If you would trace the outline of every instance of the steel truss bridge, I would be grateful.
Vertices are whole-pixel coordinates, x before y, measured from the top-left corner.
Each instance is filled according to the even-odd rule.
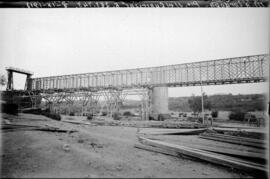
[[[99,107],[100,111],[105,107],[106,111],[112,116],[113,112],[119,111],[119,109],[128,95],[139,95],[141,98],[141,114],[146,120],[152,112],[152,96],[153,88],[158,87],[174,87],[204,85],[219,85],[226,84],[249,83],[263,82],[267,81],[269,74],[269,54],[263,54],[261,55],[248,56],[240,57],[214,60],[173,65],[145,68],[140,68],[123,70],[89,73],[66,75],[37,78],[27,78],[26,82],[27,86],[26,91],[33,102],[35,97],[40,96],[45,100],[52,110],[56,112],[60,111],[60,104],[65,105],[70,109],[74,102],[81,102],[81,113],[94,112]],[[26,93],[21,93],[23,97]]]
[[[269,55],[258,55],[254,56],[249,56],[225,59],[207,61],[181,64],[146,68],[140,68],[124,70],[111,71],[79,74],[33,78],[29,79],[32,87],[28,90],[35,91],[65,91],[69,90],[76,91],[97,91],[115,88],[116,89],[127,89],[151,87],[164,86],[171,87],[180,86],[221,84],[257,82],[265,81],[268,75],[269,61]]]

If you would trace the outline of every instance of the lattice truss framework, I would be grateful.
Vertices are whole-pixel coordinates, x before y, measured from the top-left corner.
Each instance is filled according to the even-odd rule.
[[[263,55],[259,55],[233,58],[182,64],[156,67],[146,68],[141,68],[125,70],[112,71],[92,73],[56,76],[37,78],[31,78],[31,89],[27,90],[37,91],[56,90],[85,90],[89,91],[104,90],[114,88],[122,88],[127,89],[144,87],[167,86],[181,86],[198,85],[202,84],[205,85],[216,84],[239,83],[258,82],[265,81],[269,75],[269,57],[268,53]]]
[[[111,89],[93,92],[88,91],[72,92],[66,92],[44,93],[39,94],[44,99],[46,107],[52,111],[56,113],[60,113],[62,107],[68,109],[67,113],[69,114],[74,111],[72,111],[72,106],[74,107],[75,101],[81,108],[81,115],[86,114],[92,114],[96,113],[101,116],[103,110],[107,112],[108,116],[112,117],[113,113],[118,112],[126,99],[127,96],[132,95],[136,95],[140,97],[141,101],[140,109],[142,118],[147,120],[151,111],[151,89],[145,88],[141,88],[139,89],[125,90],[121,90]]]

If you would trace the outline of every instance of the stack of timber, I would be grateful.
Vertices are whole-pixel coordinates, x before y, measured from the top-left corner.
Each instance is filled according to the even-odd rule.
[[[92,123],[85,121],[87,122],[81,121],[75,121],[63,119],[63,120],[60,121],[74,124],[82,125],[80,124],[87,125],[93,125],[95,124],[90,124]]]
[[[237,148],[228,148],[219,146],[212,146],[197,144],[182,144],[189,147],[190,147],[207,151],[231,156],[236,157],[243,158],[251,160],[256,160],[265,161],[265,151],[261,149],[257,149],[241,147]],[[263,163],[265,163],[264,161]]]
[[[224,142],[236,144],[242,145],[255,147],[258,148],[265,148],[265,144],[264,140],[248,138],[246,137],[241,137],[228,135],[220,134],[218,134],[204,133],[199,136],[201,138],[212,140]]]
[[[199,134],[206,131],[208,129],[206,128],[202,128],[200,129],[146,129],[140,130],[140,134],[144,134],[159,135],[194,135]]]
[[[266,132],[261,129],[259,128],[253,128],[249,127],[249,128],[244,127],[246,128],[240,127],[242,128],[236,127],[238,128],[234,127],[213,127],[213,130],[222,132],[231,131],[240,131],[244,132],[259,133],[264,133]]]
[[[177,157],[186,157],[206,161],[214,164],[221,165],[227,167],[236,169],[250,173],[262,176],[266,175],[267,171],[265,164],[265,154],[263,149],[254,148],[254,150],[242,150],[242,151],[235,149],[224,148],[202,145],[197,144],[189,145],[175,144],[157,140],[149,139],[138,135],[138,139],[141,144],[135,144],[136,149],[137,148],[160,153]],[[244,149],[244,146],[240,147]],[[250,146],[246,148],[251,148]]]
[[[213,127],[212,129],[217,132],[219,133],[226,134],[230,134],[230,135],[246,137],[258,139],[265,139],[265,133],[267,132],[265,128],[234,128],[227,128]]]

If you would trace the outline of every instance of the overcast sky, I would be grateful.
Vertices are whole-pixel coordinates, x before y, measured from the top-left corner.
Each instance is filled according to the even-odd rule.
[[[146,67],[175,64],[224,58],[252,55],[269,53],[269,8],[236,8],[218,9],[202,8],[198,9],[180,8],[169,9],[135,8],[95,8],[77,9],[0,9],[0,54],[1,74],[6,74],[5,67],[12,66],[25,69],[34,72],[34,77],[103,71],[142,67]],[[264,83],[257,84],[210,86],[204,87],[204,91],[208,94],[223,93],[230,93],[234,94],[243,93],[269,93],[269,85]],[[200,87],[186,87],[182,88],[172,88],[168,91],[170,96],[189,96],[193,93],[200,94]],[[24,82],[18,74],[15,78],[15,87],[22,87]]]

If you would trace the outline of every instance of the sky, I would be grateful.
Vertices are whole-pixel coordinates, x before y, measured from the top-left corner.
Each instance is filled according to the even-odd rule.
[[[122,8],[91,8],[79,9],[0,9],[0,74],[6,74],[5,67],[11,66],[28,70],[33,72],[35,77],[94,72],[132,68],[177,64],[234,57],[269,53],[269,8],[229,8],[219,9],[201,8],[197,9],[191,8]],[[269,93],[269,83],[256,83],[254,84],[204,86],[203,90],[208,94],[236,94]],[[200,87],[169,88],[169,96],[180,96],[201,95]],[[15,88],[23,88],[25,77],[21,75],[15,75]]]

